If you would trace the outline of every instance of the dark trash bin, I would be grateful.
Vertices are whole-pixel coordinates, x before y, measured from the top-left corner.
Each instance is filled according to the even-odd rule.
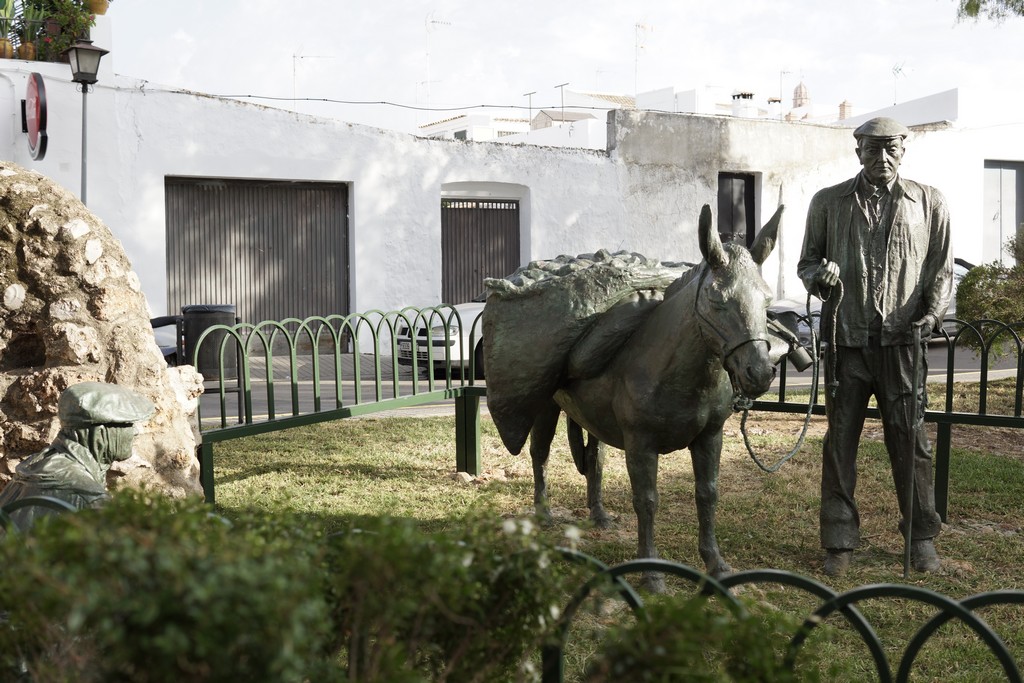
[[[150,320],[156,342],[168,366],[174,367],[185,361],[178,356],[182,351],[181,331],[182,325],[182,318],[179,314],[174,316],[161,316]],[[172,327],[171,332],[163,329],[168,327]]]
[[[187,305],[182,307],[182,332],[184,356],[181,362],[191,364],[196,348],[196,344],[207,329],[215,325],[232,326],[239,322],[236,316],[236,306],[228,304],[214,305]],[[220,363],[221,343],[227,335],[227,331],[216,331],[205,338],[199,350],[196,368],[203,376],[204,380],[220,380]],[[238,379],[238,352],[236,343],[230,341],[224,346],[223,380]]]

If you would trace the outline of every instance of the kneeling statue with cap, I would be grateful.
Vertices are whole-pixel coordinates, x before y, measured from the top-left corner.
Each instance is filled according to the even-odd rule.
[[[96,506],[107,499],[106,474],[113,462],[128,459],[131,455],[136,423],[149,418],[155,410],[151,401],[121,386],[97,382],[85,382],[68,387],[62,394],[57,408],[62,429],[51,445],[20,463],[12,480],[0,493],[0,507],[21,499],[33,496],[47,496],[65,501],[79,509]],[[14,511],[10,516],[17,528],[24,530],[30,528],[36,519],[55,511],[39,506],[28,506]]]

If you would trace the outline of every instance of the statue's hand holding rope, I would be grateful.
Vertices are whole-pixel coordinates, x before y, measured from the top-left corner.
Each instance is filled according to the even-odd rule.
[[[768,473],[775,473],[802,448],[817,399],[817,390],[819,378],[819,346],[817,337],[814,331],[814,324],[811,309],[811,300],[812,294],[809,290],[807,297],[806,316],[811,336],[812,364],[811,390],[804,422],[795,446],[770,466],[762,462],[753,449],[746,428],[746,421],[753,402],[749,399],[738,400],[733,409],[743,411],[740,429],[748,453],[759,468]],[[824,300],[835,297],[835,303],[832,309],[830,352],[833,379],[829,387],[830,394],[834,397],[838,388],[836,368],[837,356],[835,352],[835,333],[837,309],[843,298],[843,286],[839,276],[839,267],[837,263],[823,259],[815,274],[815,280],[821,287],[829,287],[828,291],[818,294]]]
[[[837,356],[835,345],[836,321],[839,305],[842,301],[844,292],[840,276],[839,266],[836,262],[823,258],[815,274],[815,280],[819,285],[819,289],[827,286],[828,292],[819,292],[819,296],[823,301],[832,298],[834,288],[836,290],[834,303],[832,307],[832,317],[830,329],[829,352],[832,364],[832,382],[827,386],[831,396],[835,398],[838,387],[838,375],[836,374]],[[808,299],[808,310],[809,308],[810,293]]]
[[[840,273],[838,263],[822,258],[821,263],[815,273],[815,281],[820,285],[825,286],[830,288],[835,286],[840,280]]]

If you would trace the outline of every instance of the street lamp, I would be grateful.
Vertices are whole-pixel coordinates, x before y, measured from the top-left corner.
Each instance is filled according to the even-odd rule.
[[[72,73],[72,81],[81,85],[82,97],[82,120],[81,185],[80,199],[84,205],[86,203],[87,169],[87,97],[89,86],[96,83],[101,57],[110,51],[94,46],[89,39],[80,39],[64,52],[68,57]]]

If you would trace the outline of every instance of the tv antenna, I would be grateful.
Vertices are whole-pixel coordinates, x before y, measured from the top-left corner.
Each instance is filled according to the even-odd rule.
[[[634,24],[635,34],[635,47],[634,70],[634,99],[638,93],[638,70],[640,51],[646,48],[644,41],[647,31],[653,31],[653,26],[638,22]]]
[[[529,119],[532,128],[532,95],[536,94],[536,91],[531,91],[522,95],[528,97]]]
[[[896,64],[892,67],[892,72],[894,80],[894,100],[893,105],[895,106],[897,103],[897,89],[898,79],[906,76],[903,72],[904,63],[903,62]]]
[[[333,59],[335,56],[315,55],[305,55],[293,53],[292,57],[293,61],[293,110],[297,111],[296,80],[297,61],[304,59]],[[300,53],[302,48],[300,47]]]
[[[779,73],[779,81],[780,87],[779,94],[780,92],[779,98],[780,112],[779,117],[782,121],[785,117],[783,81],[784,76],[792,73],[789,70],[783,69]]]
[[[435,11],[431,10],[425,17],[424,23],[425,29],[426,78],[425,84],[426,90],[426,104],[429,109],[431,96],[431,69],[430,65],[431,53],[431,43],[430,36],[439,26],[452,26],[451,22],[435,18]]]
[[[564,116],[564,87],[570,84],[566,82],[553,87],[560,89],[561,95],[561,121],[563,125],[565,121]]]

